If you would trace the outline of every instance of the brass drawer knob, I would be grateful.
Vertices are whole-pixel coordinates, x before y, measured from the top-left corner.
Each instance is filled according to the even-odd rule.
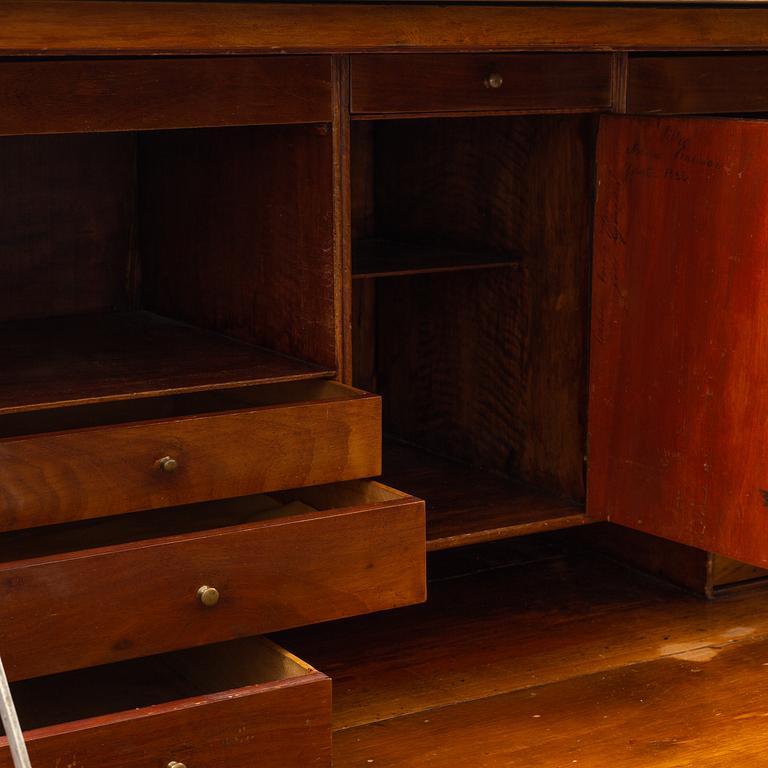
[[[198,588],[197,594],[200,601],[205,607],[213,607],[219,602],[220,594],[216,588],[205,585]]]
[[[167,764],[167,768],[186,768],[186,764],[176,761],[172,760]]]
[[[170,473],[175,472],[178,467],[178,461],[170,456],[165,456],[157,462],[161,469],[165,472]]]
[[[494,72],[491,73],[485,78],[484,83],[485,87],[491,89],[500,89],[503,84],[503,77],[500,73]]]

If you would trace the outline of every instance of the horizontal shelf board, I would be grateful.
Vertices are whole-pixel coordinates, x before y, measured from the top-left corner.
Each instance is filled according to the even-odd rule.
[[[592,522],[579,505],[553,496],[524,484],[505,479],[434,455],[416,448],[388,440],[384,445],[382,482],[426,500],[427,507],[427,550],[432,551],[570,527]]]
[[[390,241],[383,239],[360,240],[353,244],[352,267],[352,275],[354,279],[395,276],[495,268],[519,266],[519,261],[513,254],[503,254],[481,251],[456,250],[448,248]]]
[[[0,381],[0,414],[164,395],[333,376],[333,371],[289,358],[234,340],[220,334],[200,329],[147,312],[122,312],[102,315],[86,315],[10,322],[0,326],[3,375]]]

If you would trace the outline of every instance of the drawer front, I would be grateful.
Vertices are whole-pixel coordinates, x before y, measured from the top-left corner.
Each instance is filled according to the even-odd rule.
[[[395,114],[506,110],[518,111],[560,110],[564,111],[608,109],[611,105],[611,56],[603,54],[453,55],[361,55],[352,57],[351,72],[351,107],[354,114]]]
[[[381,449],[381,407],[379,397],[350,394],[350,398],[267,407],[176,419],[86,429],[0,440],[0,530],[17,529],[209,500],[373,476],[380,473]]]
[[[628,110],[635,113],[706,114],[749,112],[763,112],[768,110],[768,54],[748,54],[747,55],[657,56],[630,57],[628,80]]]
[[[137,130],[267,124],[326,122],[331,120],[331,59],[327,57],[291,57],[93,60],[85,61],[7,62],[0,64],[0,135]]]
[[[293,669],[299,662],[288,654],[284,655],[285,677],[265,683],[248,684],[250,664],[257,676],[266,659],[248,654],[245,648],[228,648],[232,666],[242,668],[233,674],[226,659],[202,653],[177,670],[179,675],[193,684],[173,686],[173,695],[196,686],[203,692],[197,695],[188,690],[185,698],[170,698],[162,683],[156,685],[159,703],[107,714],[115,699],[124,695],[125,677],[115,679],[110,692],[111,668],[100,670],[102,681],[91,675],[66,681],[34,680],[30,691],[21,693],[20,721],[40,718],[39,710],[50,708],[48,703],[40,699],[55,697],[77,703],[69,711],[83,709],[80,699],[90,697],[84,708],[95,713],[103,709],[106,713],[79,720],[70,720],[24,732],[32,765],[36,768],[164,768],[175,763],[190,766],[258,766],[264,768],[331,768],[331,681],[325,676],[308,667],[299,674]],[[0,735],[0,768],[14,768],[5,738]],[[223,669],[221,682],[232,687],[210,693],[217,681],[209,679]],[[147,671],[134,670],[147,688],[153,685]],[[209,676],[206,680],[195,679],[200,674]],[[62,705],[52,707],[62,714]]]
[[[409,496],[394,494],[387,500],[345,509],[333,509],[254,524],[0,565],[0,650],[10,677],[17,679],[244,636],[259,634],[418,602],[425,599],[425,534],[424,503]],[[218,590],[218,603],[206,607],[197,591],[204,585]],[[389,497],[384,485],[359,482],[366,496]]]

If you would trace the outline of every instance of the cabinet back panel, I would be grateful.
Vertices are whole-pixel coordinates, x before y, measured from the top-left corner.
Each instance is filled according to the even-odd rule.
[[[584,493],[586,370],[594,121],[584,115],[391,122],[376,124],[372,145],[375,211],[370,213],[370,192],[358,181],[355,214],[358,231],[389,239],[512,253],[520,258],[520,267],[397,278],[355,281],[356,381],[374,386],[385,399],[385,429],[395,436],[486,469],[516,476],[582,501]],[[363,144],[369,137],[358,128],[355,138]]]
[[[47,137],[13,137],[0,139],[0,320],[85,313],[125,309],[131,304],[129,284],[135,189],[135,140],[132,134],[104,134],[97,136],[66,135]]]
[[[335,255],[333,230],[332,143],[327,125],[304,126],[254,127],[147,134],[140,139],[140,240],[142,256],[143,299],[147,308],[289,355],[337,368],[337,315],[334,288]]]

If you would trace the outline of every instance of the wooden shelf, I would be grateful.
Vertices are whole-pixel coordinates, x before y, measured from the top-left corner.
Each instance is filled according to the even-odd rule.
[[[591,522],[579,505],[553,496],[524,484],[501,478],[388,439],[383,448],[383,482],[425,500],[427,504],[427,550],[433,551],[580,525]]]
[[[147,312],[126,312],[101,315],[84,315],[7,323],[1,326],[3,375],[0,381],[0,415],[55,407],[76,405],[331,376],[335,372],[272,353],[209,331],[199,329]]]
[[[375,239],[360,240],[353,245],[352,274],[354,279],[395,276],[508,267],[518,267],[519,261],[510,254],[498,254],[481,251],[468,251]]]

